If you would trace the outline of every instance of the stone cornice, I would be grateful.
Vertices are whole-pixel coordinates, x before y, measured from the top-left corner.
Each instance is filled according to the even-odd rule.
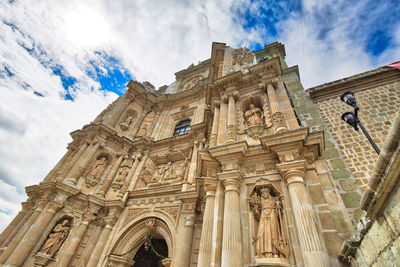
[[[243,157],[246,153],[248,149],[248,146],[246,141],[238,141],[240,142],[236,142],[217,146],[211,147],[208,148],[208,150],[212,156],[218,160],[220,158],[224,158],[228,157],[232,158],[234,156],[239,157]]]
[[[177,80],[184,77],[190,76],[195,73],[202,69],[209,67],[211,62],[211,59],[207,59],[199,63],[198,65],[194,66],[189,66],[189,67],[185,69],[175,73],[175,76]]]
[[[347,91],[353,91],[353,92],[375,88],[379,86],[397,81],[400,81],[400,72],[398,69],[387,67],[381,67],[376,69],[362,73],[342,79],[327,83],[314,87],[310,88],[306,90],[310,95],[313,101],[316,102],[326,99],[338,97],[342,94]]]
[[[152,197],[157,197],[171,195],[171,194],[175,195],[181,192],[182,188],[182,183],[178,183],[180,184],[173,184],[163,185],[155,187],[139,189],[135,189],[135,191],[130,191],[129,194],[128,198],[131,199],[141,198]]]

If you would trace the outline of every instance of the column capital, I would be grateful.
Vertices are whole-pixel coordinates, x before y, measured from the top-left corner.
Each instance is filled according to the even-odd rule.
[[[277,165],[278,170],[281,175],[286,181],[289,184],[299,182],[303,184],[306,176],[306,161],[304,160],[297,160],[299,161],[294,161],[282,163]]]
[[[212,178],[206,177],[208,178],[203,178],[204,184],[204,188],[206,193],[206,197],[210,196],[215,195],[216,190],[218,182],[218,180],[214,178]]]
[[[229,191],[235,191],[239,193],[240,187],[241,187],[241,183],[243,179],[242,176],[238,170],[234,170],[236,171],[232,171],[220,173],[218,175],[219,179],[222,181],[225,188],[225,193]]]
[[[47,211],[54,214],[60,209],[63,207],[63,204],[59,202],[53,201],[52,201],[48,203],[48,206]]]
[[[90,214],[84,214],[82,217],[82,219],[81,224],[85,224],[89,225],[90,223],[96,219],[96,216],[92,214],[88,213]]]
[[[21,211],[26,212],[33,207],[32,203],[28,202],[23,202],[21,203],[22,209]]]

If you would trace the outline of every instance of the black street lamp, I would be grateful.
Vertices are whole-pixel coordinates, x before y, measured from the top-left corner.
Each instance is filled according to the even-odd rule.
[[[358,114],[359,108],[356,103],[356,100],[353,92],[348,91],[348,92],[343,93],[340,99],[347,104],[353,107],[354,109],[354,113],[352,112],[346,112],[341,116],[342,120],[343,120],[350,125],[357,131],[358,131],[358,126],[359,126],[371,144],[378,155],[380,154],[380,151],[378,147],[372,139],[371,137],[361,123],[361,122],[358,118]]]

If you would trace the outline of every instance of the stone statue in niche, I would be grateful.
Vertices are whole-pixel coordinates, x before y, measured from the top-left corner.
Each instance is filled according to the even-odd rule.
[[[123,167],[119,172],[117,177],[115,181],[117,183],[124,183],[129,171],[130,170],[126,167]]]
[[[107,158],[103,156],[99,158],[98,158],[93,165],[93,166],[88,176],[93,179],[98,180],[101,176],[106,166],[107,159],[105,159]]]
[[[263,120],[264,116],[262,111],[261,109],[254,106],[254,104],[250,104],[250,106],[248,110],[245,113],[246,122],[249,127],[263,124]]]
[[[46,239],[39,251],[39,253],[45,254],[51,256],[52,256],[57,252],[68,235],[70,230],[69,224],[69,220],[66,219],[61,222],[58,223],[53,229]]]
[[[282,213],[282,205],[279,197],[272,195],[271,189],[267,188],[262,188],[259,194],[256,192],[250,196],[250,206],[255,221],[253,228],[253,244],[256,257],[265,258],[288,258],[289,249],[285,226]]]
[[[136,133],[136,137],[144,137],[147,133],[151,127],[152,124],[154,119],[155,119],[155,113],[153,112],[149,112],[143,120],[140,128],[137,134]]]
[[[132,114],[129,114],[126,119],[125,118],[124,124],[129,125],[133,122],[134,118]]]

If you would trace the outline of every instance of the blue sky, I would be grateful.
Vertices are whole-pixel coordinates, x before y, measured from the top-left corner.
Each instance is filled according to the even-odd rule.
[[[121,0],[117,1],[95,0],[63,0],[41,1],[16,0],[0,2],[0,120],[0,229],[6,225],[20,208],[20,202],[25,200],[24,186],[39,183],[66,151],[65,147],[71,140],[68,134],[93,120],[97,114],[126,90],[125,86],[130,79],[149,81],[157,87],[173,82],[175,72],[199,61],[209,58],[213,41],[222,42],[234,48],[245,46],[257,51],[269,43],[277,41],[285,44],[288,66],[299,65],[302,83],[305,88],[349,76],[400,60],[400,1],[299,0],[293,1],[229,0],[179,1]]]

